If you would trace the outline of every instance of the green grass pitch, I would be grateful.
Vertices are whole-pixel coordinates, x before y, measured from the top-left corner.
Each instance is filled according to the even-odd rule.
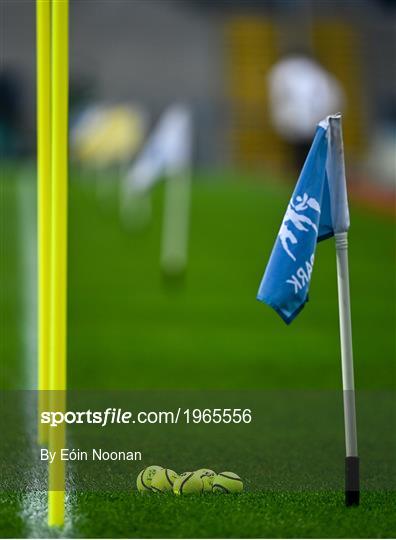
[[[93,178],[81,178],[72,170],[70,186],[69,223],[69,289],[68,384],[71,389],[186,389],[339,390],[341,384],[334,243],[331,239],[318,246],[308,305],[289,328],[271,309],[256,302],[255,295],[293,186],[264,181],[258,176],[223,173],[199,174],[194,181],[188,270],[181,284],[164,283],[159,266],[159,255],[163,193],[160,185],[153,195],[153,219],[147,229],[134,233],[121,227],[118,215],[118,194],[114,183],[109,182],[107,203],[98,199]],[[64,533],[45,529],[45,494],[5,493],[0,494],[0,537],[46,536],[107,537],[390,537],[396,528],[393,491],[363,490],[360,508],[344,508],[342,491],[289,491],[287,487],[269,491],[249,491],[239,496],[209,496],[177,499],[171,496],[141,496],[133,491],[135,478],[131,478],[131,492],[71,492],[68,503],[69,517]],[[394,272],[395,226],[391,219],[351,206],[350,261],[353,328],[357,390],[392,391],[395,387],[395,287]],[[23,331],[26,272],[35,270],[24,266],[22,227],[26,227],[25,203],[21,204],[21,193],[34,194],[34,171],[9,166],[1,178],[1,299],[2,366],[0,380],[1,389],[23,389],[32,385],[26,371]],[[31,351],[31,362],[35,362],[35,350]]]

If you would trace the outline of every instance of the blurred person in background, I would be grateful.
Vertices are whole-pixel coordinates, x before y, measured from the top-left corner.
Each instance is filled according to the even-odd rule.
[[[296,168],[300,170],[304,163],[310,147],[317,123],[328,115],[341,111],[344,101],[344,94],[339,82],[317,62],[306,55],[296,54],[283,58],[272,67],[268,75],[270,113],[273,126],[275,130],[288,144],[292,146]]]

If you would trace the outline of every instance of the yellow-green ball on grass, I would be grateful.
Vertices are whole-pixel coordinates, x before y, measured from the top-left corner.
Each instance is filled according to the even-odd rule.
[[[163,493],[167,492],[172,491],[175,480],[178,478],[178,474],[174,471],[170,469],[163,469],[156,473],[151,483],[151,490],[158,493]]]
[[[183,479],[185,477],[189,475],[194,474],[190,471],[185,472],[181,473],[180,473],[178,477],[175,481],[173,487],[173,492],[176,493],[175,488],[177,491],[178,487]]]
[[[212,490],[213,480],[216,475],[216,473],[212,470],[203,468],[196,471],[195,471],[194,475],[198,477],[202,480],[203,486],[203,491],[206,492],[211,492]]]
[[[238,493],[243,491],[243,483],[240,477],[236,473],[226,471],[218,474],[214,477],[213,482],[212,490],[216,493]]]
[[[205,475],[206,476],[214,476],[216,475],[215,471],[212,470],[207,468],[202,468],[195,471],[195,474],[201,476],[201,477]]]
[[[187,471],[187,472],[180,473],[179,478],[182,478],[191,474],[193,473],[191,471]]]
[[[137,484],[137,488],[139,492],[151,492],[151,484],[152,480],[157,472],[158,472],[164,469],[160,466],[152,465],[154,466],[149,466],[144,469],[138,474],[136,484]]]
[[[203,483],[201,478],[191,471],[190,473],[184,475],[179,477],[174,483],[173,487],[173,491],[175,495],[184,495],[201,494],[203,491]]]

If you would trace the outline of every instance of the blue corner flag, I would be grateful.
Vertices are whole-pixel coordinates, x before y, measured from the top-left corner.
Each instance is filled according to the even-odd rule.
[[[259,288],[257,299],[273,307],[288,325],[303,308],[308,299],[308,293],[314,262],[316,243],[338,233],[347,232],[349,225],[349,216],[346,187],[341,122],[341,114],[336,114],[328,117],[318,124],[314,139],[284,217],[269,261]]]

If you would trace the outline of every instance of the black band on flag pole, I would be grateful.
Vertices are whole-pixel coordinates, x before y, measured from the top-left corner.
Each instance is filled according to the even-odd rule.
[[[345,502],[346,506],[354,506],[359,505],[360,497],[360,491],[359,468],[359,457],[355,456],[350,456],[345,458]]]

